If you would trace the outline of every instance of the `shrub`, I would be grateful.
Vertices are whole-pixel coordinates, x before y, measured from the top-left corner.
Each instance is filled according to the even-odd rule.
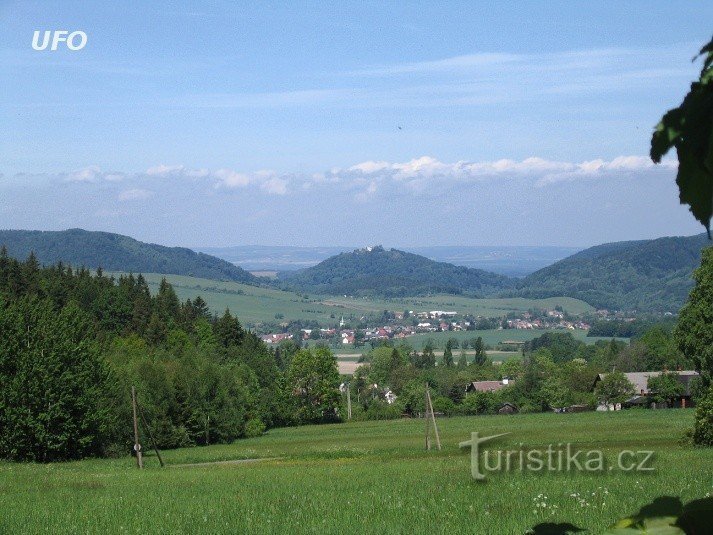
[[[693,434],[693,442],[699,445],[713,446],[713,387],[711,387],[705,396],[699,400],[696,410]]]
[[[264,432],[266,427],[262,420],[258,418],[251,418],[246,422],[245,427],[244,436],[248,438],[261,436]]]

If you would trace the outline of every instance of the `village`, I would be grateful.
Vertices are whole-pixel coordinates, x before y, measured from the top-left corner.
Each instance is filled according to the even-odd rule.
[[[304,342],[311,340],[319,340],[328,341],[331,345],[347,347],[360,347],[367,343],[404,339],[414,335],[431,333],[488,330],[540,330],[589,331],[590,323],[581,318],[570,318],[562,310],[554,310],[526,312],[513,317],[503,318],[487,318],[480,316],[474,317],[454,311],[437,310],[416,312],[412,311],[396,312],[391,313],[392,319],[385,324],[360,328],[351,328],[342,316],[337,326],[322,328],[304,328],[296,332],[274,332],[261,335],[262,341],[270,345],[275,345],[285,340],[292,340]],[[367,318],[361,318],[362,323]]]

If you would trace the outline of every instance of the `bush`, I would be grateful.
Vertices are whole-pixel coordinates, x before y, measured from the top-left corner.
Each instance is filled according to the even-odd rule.
[[[490,414],[495,413],[497,409],[497,405],[495,397],[493,394],[485,392],[472,392],[467,395],[460,406],[460,412],[465,415],[473,415]]]
[[[258,418],[251,418],[246,422],[245,427],[244,436],[248,438],[261,436],[264,432],[266,427],[262,420]]]
[[[693,440],[695,444],[709,446],[713,446],[713,387],[711,387],[703,398],[699,402],[696,409],[693,433]]]
[[[389,404],[380,400],[374,400],[361,415],[361,419],[368,420],[388,420],[400,418],[402,414],[400,407],[394,404]]]
[[[433,410],[437,413],[441,413],[447,416],[452,416],[456,411],[456,406],[453,401],[449,398],[442,396],[438,396],[432,400]]]

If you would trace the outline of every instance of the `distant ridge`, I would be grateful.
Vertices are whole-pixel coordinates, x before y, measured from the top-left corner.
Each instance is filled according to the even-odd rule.
[[[525,277],[518,285],[515,295],[534,298],[560,295],[581,299],[598,308],[655,312],[677,312],[684,303],[693,284],[691,277],[693,270],[700,265],[701,249],[713,245],[707,238],[706,233],[688,237],[667,237],[655,239],[602,244],[577,253]]]
[[[344,294],[348,295],[398,297],[442,293],[484,296],[515,285],[514,279],[486,271],[434,261],[422,256],[394,249],[387,250],[380,246],[376,246],[336,255],[312,267],[291,273],[282,273],[281,278],[289,287],[304,291],[336,295]]]
[[[262,281],[241,268],[221,259],[202,253],[197,253],[187,248],[169,247],[141,242],[129,237],[113,233],[90,231],[79,229],[60,231],[0,230],[0,247],[4,245],[10,256],[24,260],[31,252],[35,253],[39,262],[46,265],[61,262],[79,267],[96,268],[100,267],[105,270],[140,273],[157,273],[194,276],[210,279],[256,284]]]

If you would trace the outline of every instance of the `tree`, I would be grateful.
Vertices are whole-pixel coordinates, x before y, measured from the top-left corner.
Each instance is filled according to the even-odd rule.
[[[666,403],[671,405],[673,400],[684,393],[685,389],[675,373],[663,373],[654,377],[648,377],[647,386],[651,394],[653,400],[657,403]]]
[[[337,360],[328,348],[318,347],[312,350],[304,349],[297,352],[292,359],[287,374],[286,387],[295,401],[295,413],[297,421],[301,423],[319,423],[338,420],[338,408],[341,398],[339,390],[340,378],[337,367]]]
[[[699,401],[696,409],[694,426],[693,431],[693,440],[696,444],[708,446],[713,446],[713,387],[711,387],[703,398]]]
[[[620,403],[625,401],[635,393],[635,387],[626,377],[624,373],[620,371],[615,371],[607,374],[597,385],[595,392],[600,401],[608,405],[614,403]]]
[[[487,361],[487,356],[485,352],[482,337],[477,337],[474,341],[472,345],[475,351],[474,364],[481,366],[485,365]]]
[[[700,50],[699,56],[705,56],[703,65],[698,81],[692,83],[690,90],[679,107],[668,111],[658,124],[652,137],[650,156],[654,162],[659,163],[663,157],[671,148],[675,147],[678,155],[678,166],[677,183],[679,190],[681,204],[687,204],[695,218],[704,225],[710,238],[710,221],[713,214],[713,39]]]
[[[466,350],[465,348],[461,348],[460,356],[458,362],[458,366],[462,368],[466,367],[468,364]]]
[[[687,302],[681,310],[679,315],[679,319],[674,331],[674,336],[679,348],[685,356],[693,362],[696,369],[701,375],[704,387],[709,387],[713,382],[713,246],[703,250],[701,265],[694,273],[695,286],[691,291]]]
[[[434,351],[433,342],[429,339],[424,346],[421,354],[415,353],[413,355],[413,363],[415,367],[423,369],[428,368],[434,368],[436,360]]]
[[[369,376],[371,381],[382,386],[390,385],[390,381],[393,373],[400,368],[406,365],[406,359],[398,349],[385,346],[373,349],[370,353],[370,369]]]
[[[454,361],[453,359],[453,355],[451,343],[451,340],[449,339],[446,344],[444,352],[443,359],[444,365],[448,367],[453,366]]]
[[[0,346],[0,446],[0,458],[44,462],[49,462],[81,458],[100,454],[103,448],[102,433],[110,423],[112,417],[104,411],[102,401],[108,379],[108,372],[98,354],[94,342],[91,321],[75,304],[70,304],[59,311],[55,310],[50,301],[26,298],[4,307],[0,299],[0,330],[3,334],[3,342]]]
[[[214,333],[220,345],[226,348],[232,346],[239,345],[243,338],[244,332],[237,317],[234,318],[227,307],[222,317],[216,321],[214,328]]]

